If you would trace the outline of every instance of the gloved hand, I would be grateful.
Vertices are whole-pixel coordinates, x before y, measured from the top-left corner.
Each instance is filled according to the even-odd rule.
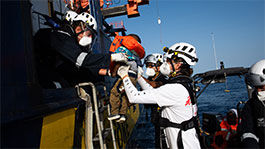
[[[143,74],[144,71],[143,71],[142,67],[138,66],[137,78],[139,79]]]
[[[111,54],[111,61],[120,62],[124,62],[125,64],[128,60],[126,55],[122,53],[113,53],[115,54]]]
[[[117,72],[117,73],[123,80],[127,75],[128,77],[128,73],[130,66],[126,65],[127,66],[122,65],[124,66],[120,66]]]

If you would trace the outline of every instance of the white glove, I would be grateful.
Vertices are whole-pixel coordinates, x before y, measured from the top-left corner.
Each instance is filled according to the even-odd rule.
[[[128,60],[126,55],[122,53],[113,53],[115,54],[111,54],[111,61],[120,62],[125,62],[125,64]]]
[[[126,65],[127,66],[120,66],[117,72],[118,76],[119,75],[123,80],[125,76],[128,76],[128,73],[130,66]]]
[[[144,71],[143,71],[142,67],[138,66],[137,78],[139,78],[143,75]]]

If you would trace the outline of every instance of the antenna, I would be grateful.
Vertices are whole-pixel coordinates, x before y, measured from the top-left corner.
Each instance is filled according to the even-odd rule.
[[[216,66],[216,71],[218,69],[217,64],[217,60],[216,53],[215,44],[214,35],[215,34],[211,33],[212,36],[213,46],[214,53]]]

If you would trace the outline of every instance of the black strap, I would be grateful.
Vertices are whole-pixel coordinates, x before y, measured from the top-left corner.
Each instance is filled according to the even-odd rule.
[[[190,119],[186,121],[184,121],[181,123],[180,124],[169,121],[169,119],[161,117],[159,121],[160,125],[160,127],[164,127],[164,128],[168,127],[172,127],[182,129],[180,130],[186,131],[186,130],[194,128],[195,126],[194,120],[195,118],[193,117]]]
[[[186,121],[184,121],[181,123],[180,124],[169,121],[169,119],[161,117],[159,121],[160,125],[160,127],[165,127],[163,128],[170,127],[179,128],[180,130],[178,134],[177,141],[177,145],[179,149],[183,149],[184,148],[182,138],[182,131],[185,131],[189,129],[195,128],[195,122],[194,124],[195,118],[196,117],[193,117],[190,119]]]
[[[172,67],[173,71],[174,73],[175,71],[175,70],[174,66],[172,62],[172,60],[170,60],[170,63]]]
[[[184,148],[182,138],[182,130],[180,130],[178,134],[177,141],[177,145],[179,149],[183,149]]]

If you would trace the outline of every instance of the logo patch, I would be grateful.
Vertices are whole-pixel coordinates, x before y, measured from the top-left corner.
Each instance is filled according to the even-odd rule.
[[[186,102],[185,106],[190,105],[191,104],[191,100],[190,96],[188,96],[188,100]]]

